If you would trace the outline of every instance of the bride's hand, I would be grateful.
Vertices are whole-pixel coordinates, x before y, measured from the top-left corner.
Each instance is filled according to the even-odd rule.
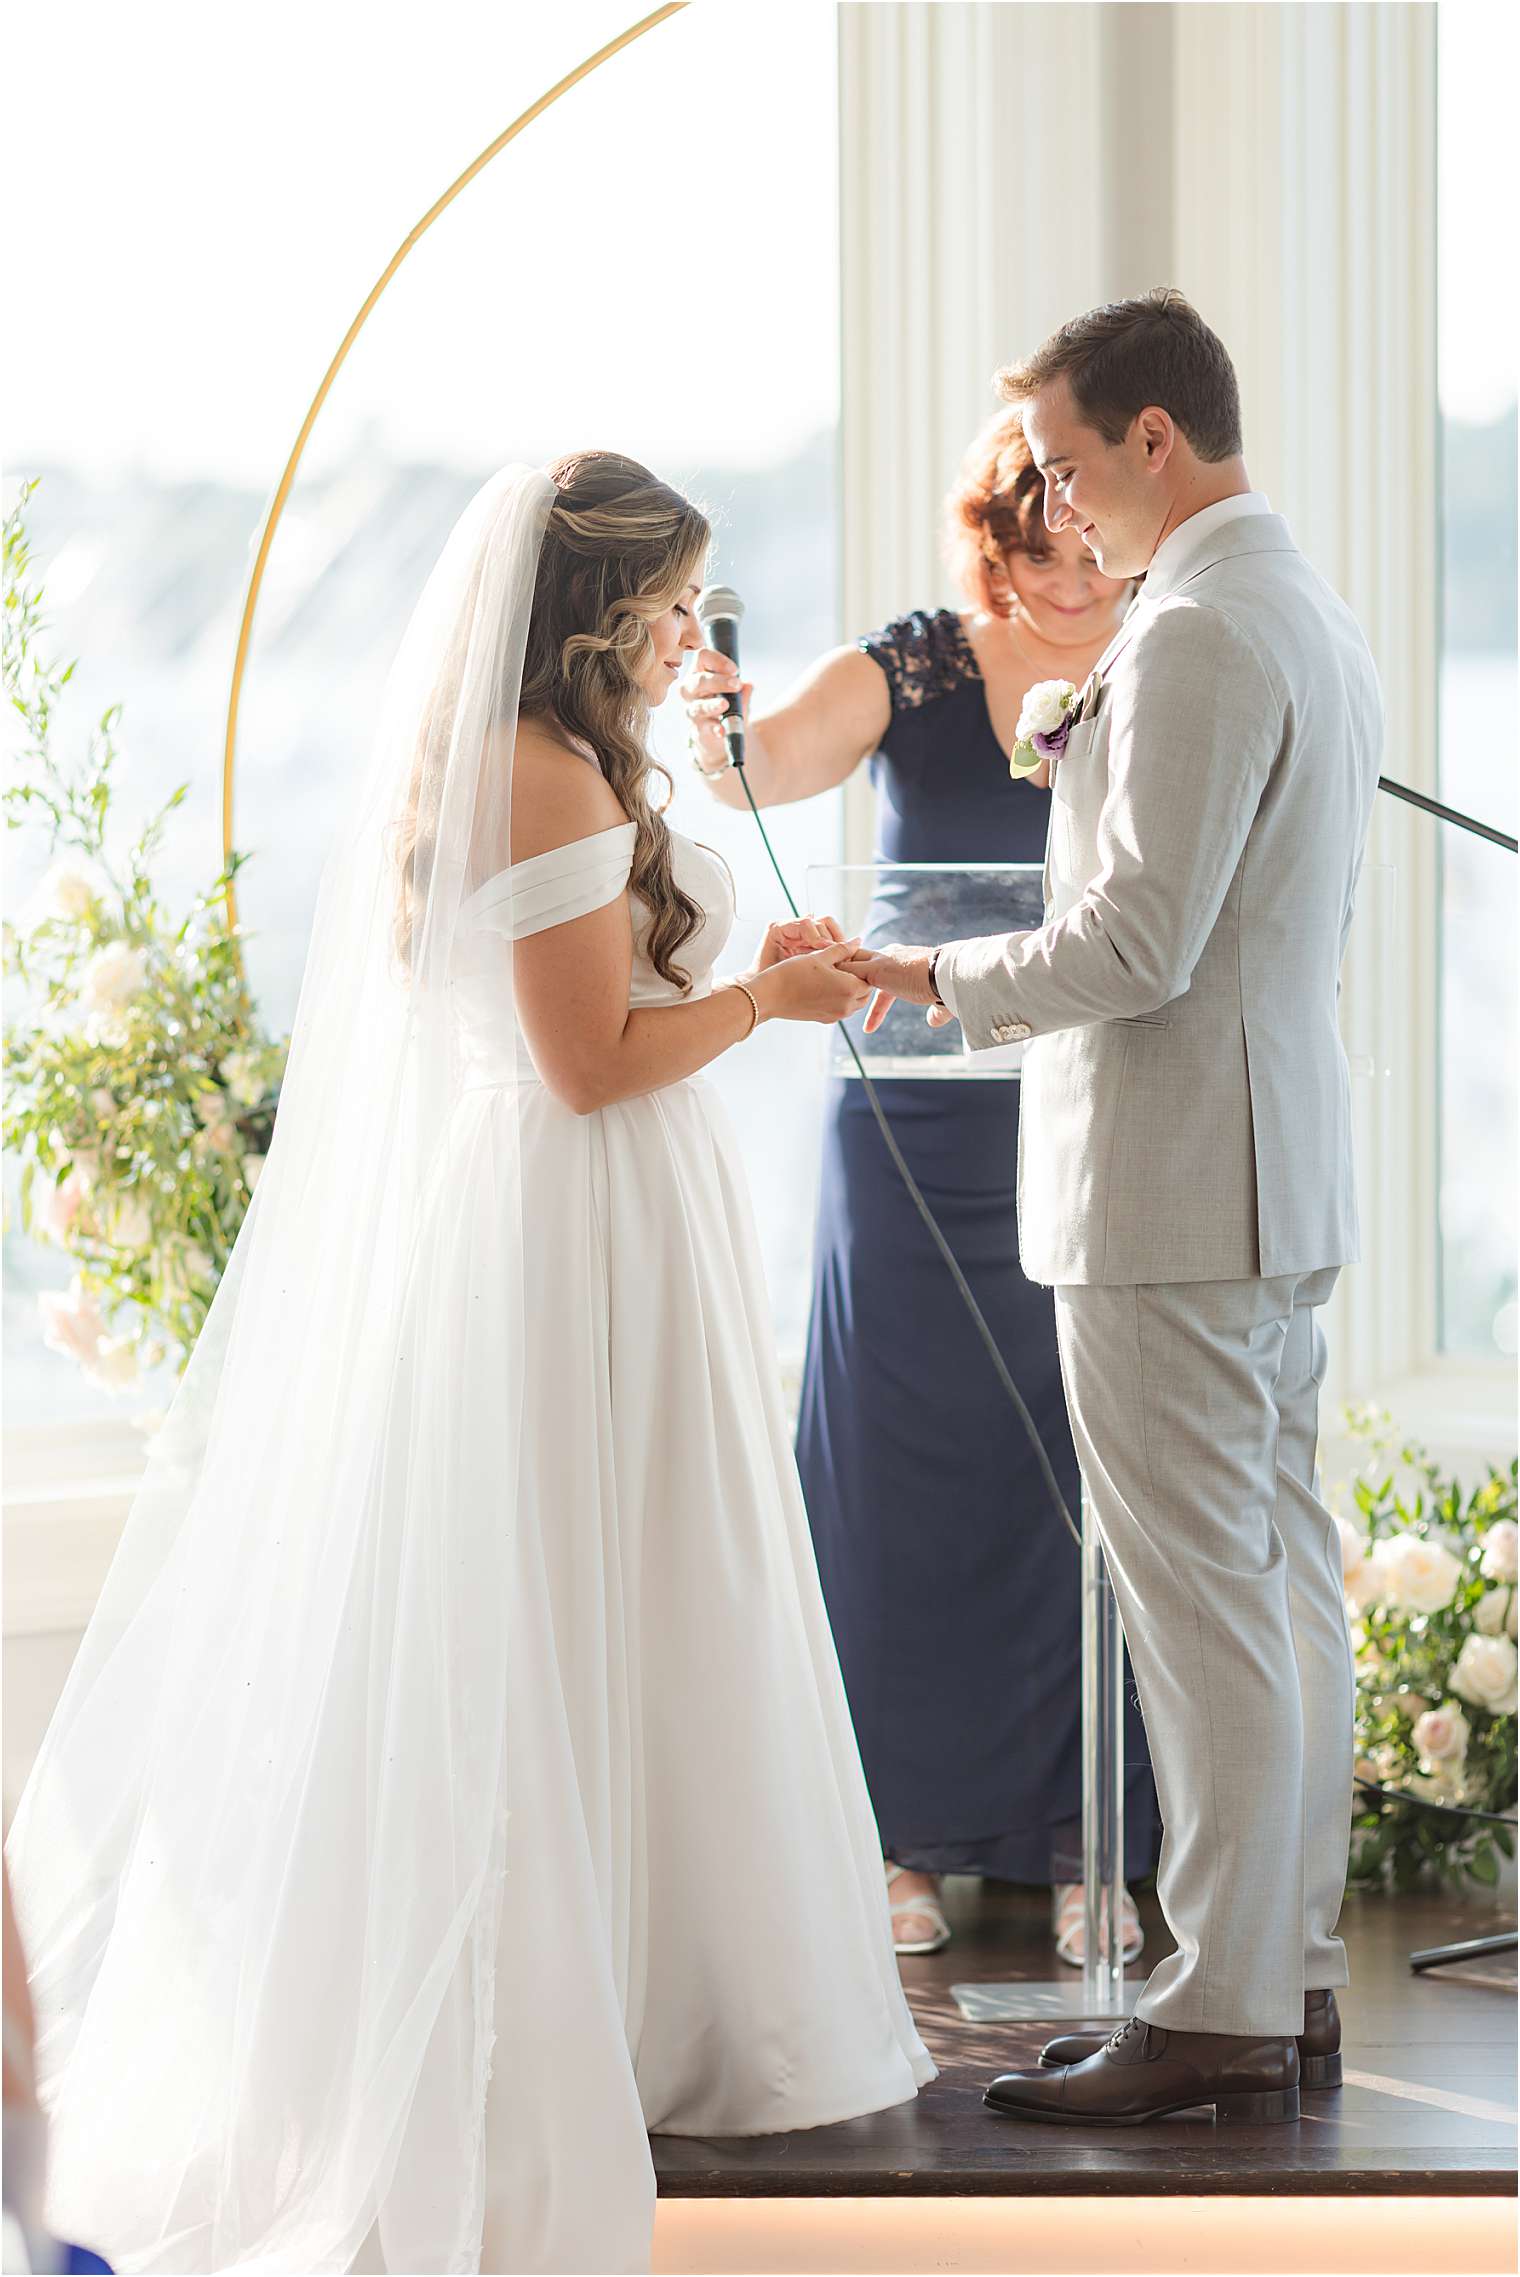
[[[821,918],[807,917],[768,925],[753,967],[756,972],[768,970],[789,958],[808,953],[845,939],[834,918],[825,916]]]
[[[849,968],[848,961],[859,941],[829,941],[826,946],[787,956],[767,970],[753,970],[754,992],[762,1017],[834,1023],[862,1009],[869,1000],[870,990]]]

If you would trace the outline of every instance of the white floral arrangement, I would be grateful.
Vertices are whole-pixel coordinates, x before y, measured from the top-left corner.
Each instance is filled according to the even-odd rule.
[[[236,855],[178,923],[163,909],[149,870],[167,820],[186,794],[183,785],[122,852],[112,852],[116,708],[102,716],[77,767],[69,768],[53,751],[54,717],[72,671],[40,656],[42,589],[31,581],[24,512],[33,484],[4,523],[3,683],[22,732],[3,787],[8,828],[42,831],[50,859],[38,886],[4,933],[4,970],[18,985],[20,1015],[5,1026],[3,1143],[21,1163],[20,1206],[23,1227],[70,1259],[70,1288],[40,1296],[42,1338],[108,1391],[124,1391],[165,1361],[187,1361],[257,1181],[272,1130],[287,1044],[265,1033],[248,998],[238,940],[227,924],[225,888],[242,861]]]
[[[1396,1441],[1388,1415],[1368,1408],[1347,1411],[1349,1428],[1368,1451],[1355,1480],[1326,1490],[1336,1520],[1356,1669],[1357,1794],[1351,1870],[1355,1880],[1411,1888],[1432,1868],[1452,1878],[1496,1882],[1499,1855],[1514,1855],[1509,1829],[1408,1807],[1368,1791],[1378,1786],[1456,1811],[1513,1814],[1516,1799],[1517,1595],[1520,1591],[1520,1544],[1514,1463],[1469,1492],[1441,1474],[1421,1447]]]

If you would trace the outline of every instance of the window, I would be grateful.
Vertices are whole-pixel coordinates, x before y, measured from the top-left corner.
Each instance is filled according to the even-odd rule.
[[[615,58],[484,170],[414,251],[377,307],[326,404],[278,533],[260,608],[241,721],[235,837],[253,856],[238,887],[253,986],[273,1026],[290,1024],[323,853],[343,787],[365,746],[387,659],[453,517],[495,465],[595,442],[630,451],[716,509],[719,573],[746,596],[746,668],[765,700],[836,638],[834,464],[838,403],[834,9],[774,0],[762,42],[747,11],[688,9]],[[160,11],[151,70],[126,20],[102,1],[86,6],[90,71],[77,71],[82,12],[18,26],[17,77],[60,93],[11,122],[14,171],[49,186],[28,291],[29,358],[10,375],[10,472],[44,477],[31,517],[58,650],[82,660],[65,719],[79,734],[108,701],[124,702],[121,808],[137,818],[183,778],[193,783],[159,866],[170,904],[182,905],[221,861],[221,732],[251,540],[309,399],[348,321],[406,230],[514,115],[639,13],[622,0],[540,13],[439,0],[422,42],[397,10],[355,51],[351,25],[287,0],[220,34],[185,0]],[[776,1025],[716,1073],[746,1157],[783,1352],[801,1352],[822,1070],[812,1031]],[[40,1343],[36,1294],[68,1279],[62,1253],[10,1239],[4,1314],[9,1423],[73,1425],[164,1400],[163,1381],[112,1400]],[[673,703],[654,736],[677,781],[672,823],[721,850],[737,875],[741,920],[724,967],[738,966],[781,903],[749,817],[721,810],[690,774]],[[840,801],[836,795],[778,815],[774,839],[801,896],[806,862],[836,855]]]
[[[1495,65],[1493,38],[1513,39],[1487,11],[1442,8],[1438,17],[1438,262],[1442,616],[1439,695],[1439,794],[1445,801],[1513,833],[1516,827],[1516,373],[1514,295],[1492,268],[1493,227],[1508,198],[1505,104],[1511,77]],[[1513,973],[1514,856],[1448,826],[1440,826],[1439,1221],[1439,1349],[1456,1357],[1497,1359],[1516,1352],[1516,1044]]]

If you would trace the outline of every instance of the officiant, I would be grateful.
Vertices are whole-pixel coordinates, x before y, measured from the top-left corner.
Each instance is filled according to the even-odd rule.
[[[1021,1420],[1000,1390],[957,1292],[888,1156],[860,1085],[836,1079],[827,1113],[797,1455],[829,1612],[883,1844],[899,1952],[933,1952],[949,1940],[938,1878],[948,1872],[1051,1885],[1057,1950],[1071,1964],[1082,1961],[1079,1558],[1053,1507]],[[1044,862],[1051,794],[1040,777],[1011,781],[1008,762],[1024,694],[1042,679],[1083,680],[1110,640],[1132,595],[1129,582],[1103,576],[1074,532],[1045,531],[1042,486],[1015,411],[1002,411],[972,443],[946,507],[946,547],[964,607],[914,610],[818,660],[789,694],[749,719],[746,776],[758,805],[788,804],[843,784],[864,762],[876,789],[876,860],[914,864]],[[897,1141],[941,1224],[1030,1409],[1073,1513],[1080,1480],[1061,1385],[1051,1292],[1026,1280],[1020,1265],[1015,1196],[1020,1086],[971,1080],[895,1081],[885,1103]],[[694,763],[723,804],[745,806],[717,724],[739,677],[723,657],[704,649],[683,683]],[[1134,1710],[1126,1739],[1126,1876],[1151,1872],[1159,1839],[1155,1795]],[[1141,1950],[1139,1919],[1126,1901],[1126,1958]]]

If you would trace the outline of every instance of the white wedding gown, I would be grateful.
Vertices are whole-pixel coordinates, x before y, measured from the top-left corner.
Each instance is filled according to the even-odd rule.
[[[461,1291],[492,1242],[493,1214],[514,1208],[513,1130],[520,1129],[528,1329],[509,1681],[506,1875],[494,1994],[496,2039],[485,2116],[484,2271],[633,2271],[647,2268],[655,2197],[648,2131],[723,2137],[819,2126],[898,2103],[935,2075],[902,1997],[891,1940],[880,1849],[826,1617],[783,1409],[760,1258],[734,1137],[718,1098],[701,1076],[580,1116],[514,1070],[522,1054],[490,975],[507,924],[521,937],[585,914],[627,891],[635,827],[630,822],[536,856],[479,889],[462,912],[456,987],[469,1063],[464,1181],[452,1191]],[[706,916],[676,957],[704,995],[734,917],[726,869],[698,843],[673,833],[677,880]],[[680,1001],[642,953],[648,914],[636,896],[633,1006]],[[374,2232],[354,2269],[385,2266]]]

